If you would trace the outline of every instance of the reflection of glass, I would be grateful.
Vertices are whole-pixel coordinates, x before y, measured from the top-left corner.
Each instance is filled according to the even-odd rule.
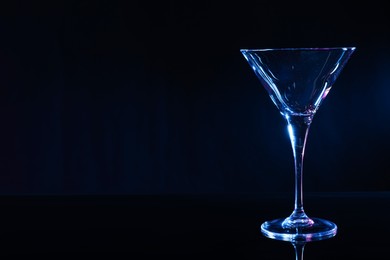
[[[335,48],[293,48],[271,49],[240,49],[242,53],[277,107],[287,122],[287,127],[292,146],[295,166],[295,202],[294,209],[289,217],[276,219],[264,222],[261,226],[262,233],[269,238],[288,241],[308,241],[336,236],[337,228],[336,223],[320,218],[311,218],[306,215],[303,206],[303,187],[302,183],[304,151],[308,132],[313,118],[320,105],[327,95],[338,76],[354,51],[355,47]]]
[[[292,240],[291,243],[293,245],[295,253],[295,259],[298,260],[303,260],[303,256],[305,247],[306,244],[310,242],[318,241],[329,238],[330,237],[318,237],[318,235],[316,239],[315,237],[313,240],[304,241],[300,240]]]
[[[295,259],[298,260],[303,260],[304,246],[305,248],[306,242],[302,241],[297,241],[299,242],[292,242],[295,252]]]
[[[294,249],[295,257],[294,259],[299,260],[303,260],[304,252],[306,245],[312,242],[323,240],[329,238],[327,237],[318,237],[314,239],[309,241],[295,240],[287,241],[290,242]],[[275,257],[271,259],[281,258],[279,257],[273,256]],[[277,243],[287,243],[284,241],[280,242]]]

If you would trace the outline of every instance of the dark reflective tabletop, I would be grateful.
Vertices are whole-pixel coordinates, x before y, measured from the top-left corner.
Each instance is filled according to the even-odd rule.
[[[0,255],[31,255],[54,254],[61,255],[118,256],[138,257],[135,259],[154,259],[165,256],[175,259],[295,259],[294,247],[290,242],[278,241],[264,237],[259,230],[260,224],[266,220],[287,216],[291,213],[293,204],[291,194],[253,194],[205,195],[157,195],[41,196],[0,196],[1,213],[1,232]],[[338,227],[338,235],[329,239],[307,243],[304,248],[304,259],[388,259],[390,224],[390,193],[384,192],[378,193],[321,193],[305,194],[305,209],[308,216],[325,218],[336,223]]]

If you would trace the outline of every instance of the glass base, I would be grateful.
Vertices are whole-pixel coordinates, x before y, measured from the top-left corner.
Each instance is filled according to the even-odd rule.
[[[310,225],[286,225],[286,218],[277,219],[264,222],[261,226],[261,231],[266,237],[278,240],[288,241],[292,242],[297,241],[306,241],[306,242],[326,239],[335,236],[337,232],[337,225],[330,221],[324,219],[316,218],[310,218]]]

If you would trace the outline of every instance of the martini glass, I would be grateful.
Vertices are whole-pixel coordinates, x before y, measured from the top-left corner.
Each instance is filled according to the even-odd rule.
[[[305,213],[303,205],[303,161],[307,137],[314,115],[329,92],[340,73],[355,50],[355,47],[333,47],[331,48],[287,48],[265,49],[244,49],[240,50],[274,103],[286,121],[287,128],[293,151],[295,180],[295,198],[294,209],[290,216],[267,221],[261,225],[261,232],[267,237],[279,240],[290,241],[309,241],[333,237],[337,232],[337,225],[331,221],[320,218],[311,218]]]

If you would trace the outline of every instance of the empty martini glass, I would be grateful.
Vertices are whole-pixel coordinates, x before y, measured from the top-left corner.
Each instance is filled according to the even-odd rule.
[[[315,114],[342,70],[356,48],[352,47],[333,47],[331,48],[287,48],[265,49],[244,49],[240,50],[274,103],[286,121],[293,152],[295,173],[295,198],[294,209],[290,216],[264,222],[261,226],[261,232],[267,237],[287,241],[309,241],[333,237],[337,232],[337,225],[331,221],[320,218],[311,218],[305,213],[303,205],[303,162],[306,142],[309,129]]]

